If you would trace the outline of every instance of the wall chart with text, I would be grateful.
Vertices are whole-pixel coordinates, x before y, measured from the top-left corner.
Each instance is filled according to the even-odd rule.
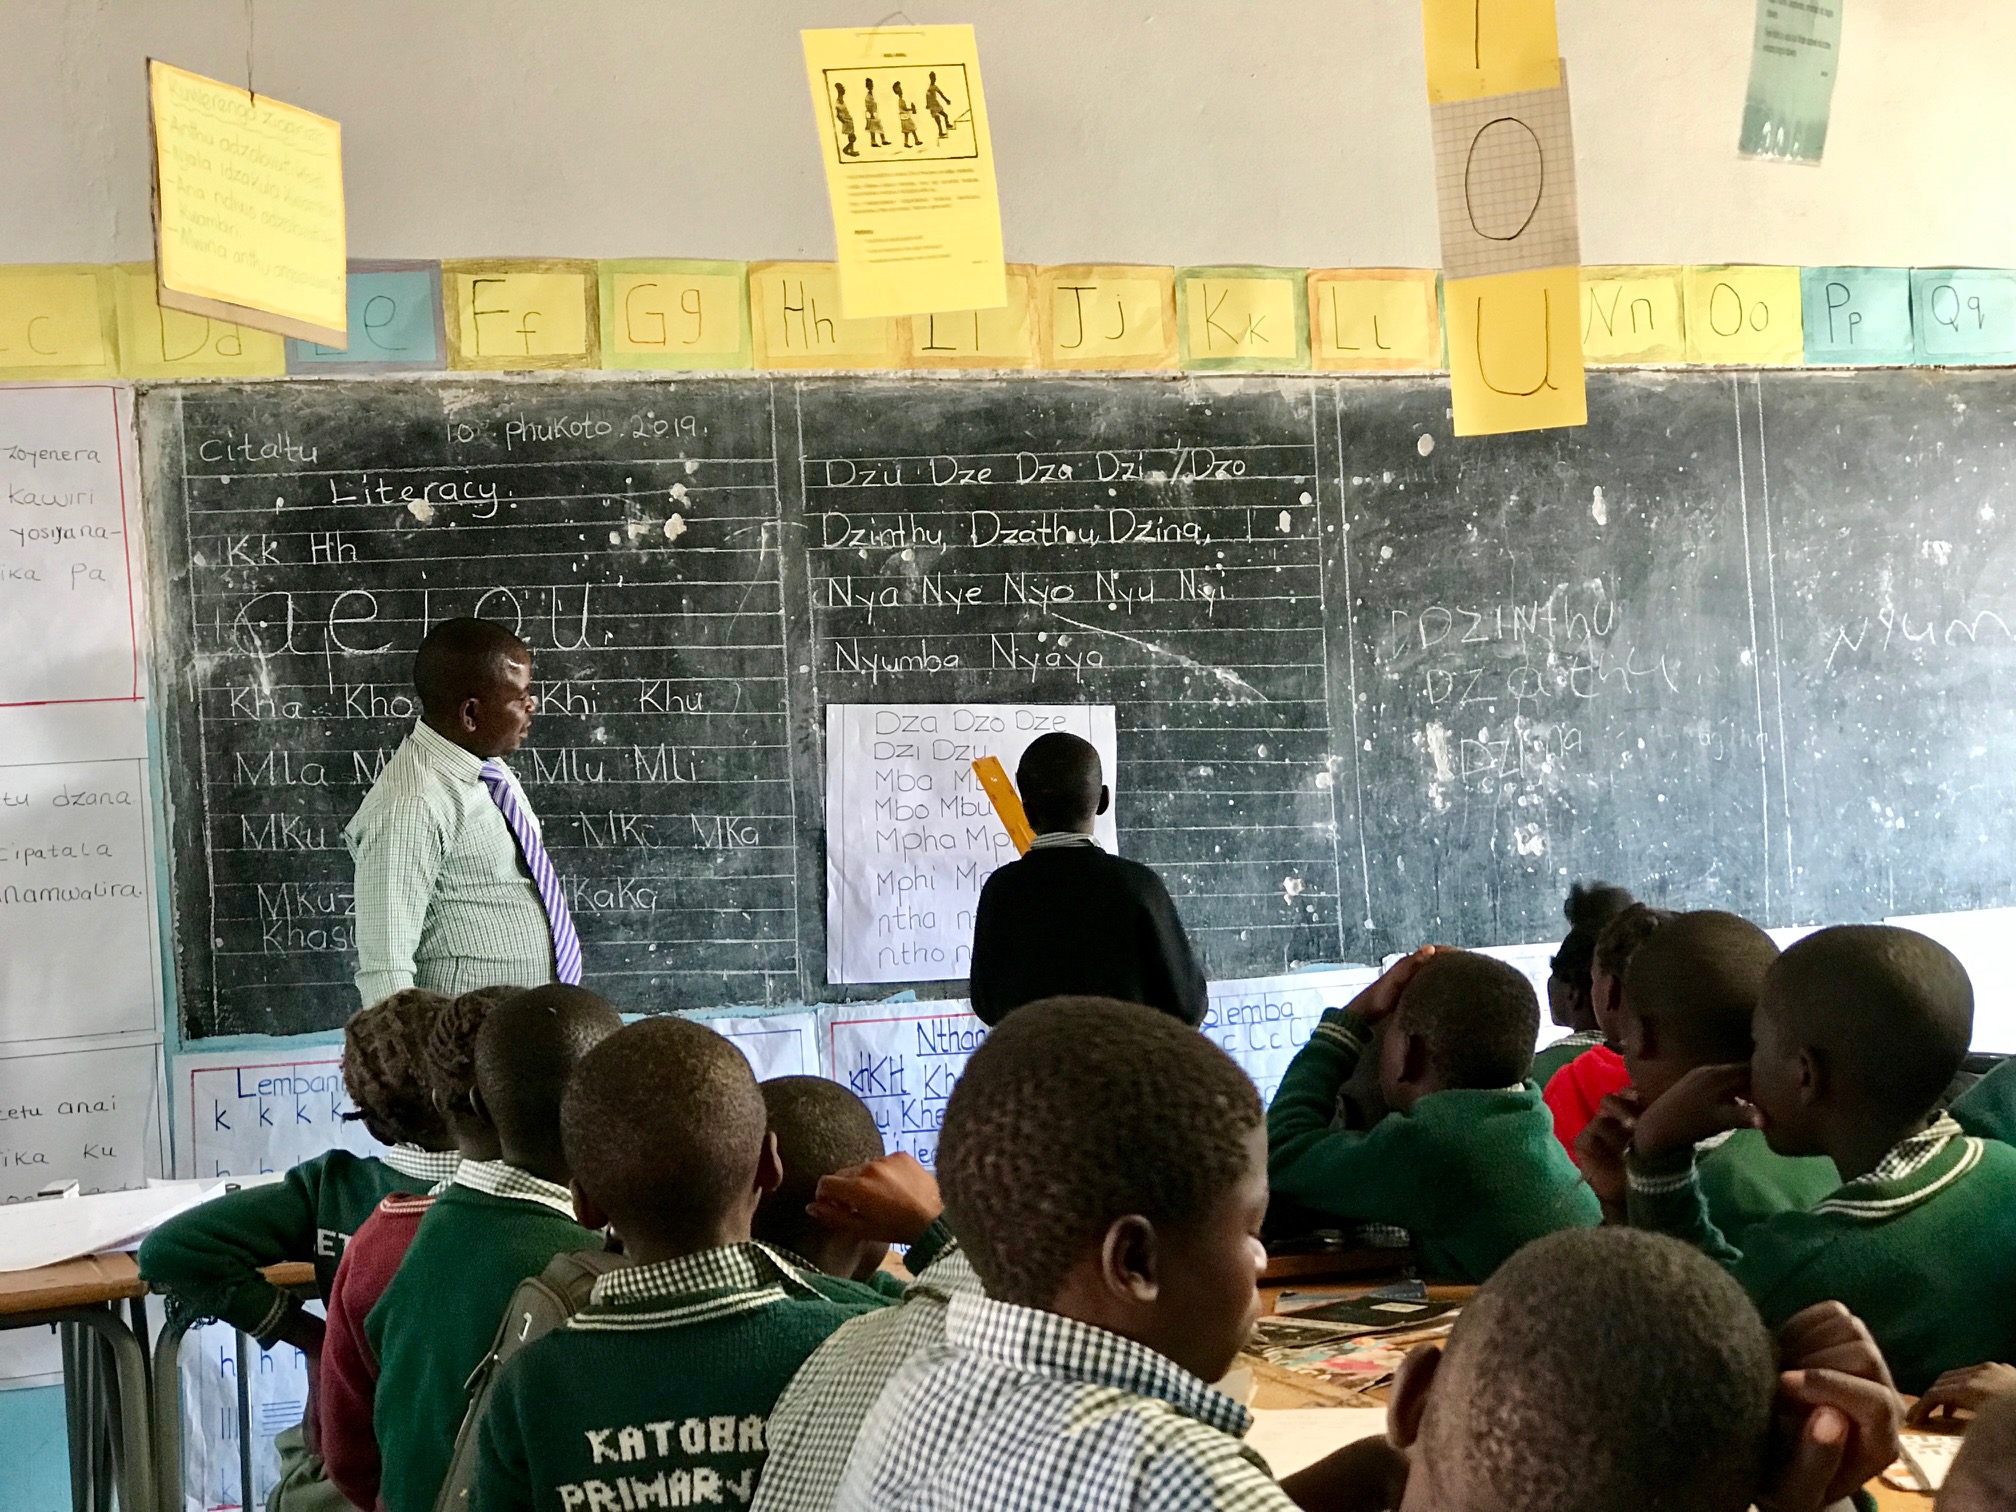
[[[340,831],[413,719],[409,658],[429,624],[474,612],[514,622],[534,649],[545,707],[516,766],[540,812],[586,944],[589,980],[630,1009],[776,1006],[860,997],[825,981],[825,709],[828,704],[1103,704],[1116,710],[1119,848],[1163,873],[1215,979],[1256,977],[1438,941],[1490,945],[1555,938],[1565,882],[1602,874],[1675,906],[1730,906],[1772,926],[2016,904],[2016,867],[2002,833],[2016,720],[2016,516],[1998,502],[2016,410],[2012,380],[1994,372],[1592,374],[1585,429],[1455,441],[1440,385],[1417,378],[398,380],[153,388],[140,403],[155,563],[183,1027],[191,1035],[333,1027],[353,1008],[350,867]]]

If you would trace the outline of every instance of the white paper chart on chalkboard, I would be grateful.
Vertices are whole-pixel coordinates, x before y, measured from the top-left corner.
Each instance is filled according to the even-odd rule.
[[[1044,733],[1066,732],[1087,740],[1098,750],[1109,786],[1117,769],[1115,709],[1110,705],[963,704],[831,704],[827,705],[828,979],[838,984],[963,980],[970,962],[974,911],[987,876],[1015,856],[1012,842],[971,768],[974,760],[994,756],[1012,776],[1026,748]],[[1116,803],[1095,821],[1094,837],[1108,851],[1117,850]]]

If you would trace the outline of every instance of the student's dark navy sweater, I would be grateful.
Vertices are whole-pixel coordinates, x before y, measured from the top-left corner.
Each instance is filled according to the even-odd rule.
[[[990,1026],[1024,1003],[1059,995],[1095,995],[1146,1004],[1196,1027],[1206,1013],[1206,984],[1174,905],[1159,878],[1147,866],[1105,853],[1087,837],[1045,836],[1024,857],[995,871],[984,886],[976,913],[969,988],[974,1013]]]

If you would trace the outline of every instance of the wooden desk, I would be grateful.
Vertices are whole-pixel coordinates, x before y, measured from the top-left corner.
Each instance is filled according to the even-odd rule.
[[[146,1354],[140,1335],[121,1318],[118,1304],[143,1297],[147,1290],[132,1254],[118,1253],[83,1258],[28,1270],[0,1273],[0,1330],[55,1325],[63,1331],[66,1416],[71,1448],[73,1502],[80,1507],[102,1500],[98,1478],[102,1394],[97,1357],[84,1348],[80,1330],[97,1335],[111,1356],[116,1414],[113,1454],[120,1506],[127,1512],[155,1512],[156,1478]]]

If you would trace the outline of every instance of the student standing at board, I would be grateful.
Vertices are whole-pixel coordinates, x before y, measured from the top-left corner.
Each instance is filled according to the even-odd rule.
[[[450,996],[488,985],[540,986],[554,980],[577,985],[581,978],[581,947],[559,879],[545,850],[538,820],[504,757],[518,750],[533,720],[532,651],[514,634],[497,623],[468,618],[446,621],[428,634],[415,657],[413,676],[423,716],[379,776],[344,834],[355,863],[358,990],[367,1003],[416,984]]]
[[[1054,996],[1100,996],[1148,1005],[1196,1027],[1206,1012],[1206,984],[1174,905],[1156,873],[1139,863],[1106,854],[1092,837],[1095,819],[1111,806],[1097,751],[1089,742],[1070,734],[1055,731],[1036,738],[1017,765],[1016,785],[1035,839],[1029,853],[990,875],[976,909],[970,983],[972,1010],[990,1026],[1024,1003]]]

